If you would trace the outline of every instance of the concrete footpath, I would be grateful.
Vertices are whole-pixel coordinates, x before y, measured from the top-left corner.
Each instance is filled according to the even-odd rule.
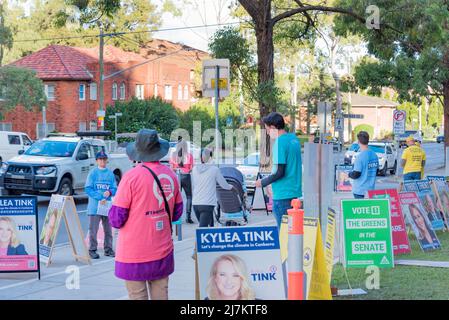
[[[103,250],[98,250],[101,259],[95,260],[89,265],[75,261],[72,255],[71,247],[66,245],[55,248],[52,264],[48,267],[41,263],[41,280],[37,279],[37,273],[9,273],[0,274],[0,300],[11,300],[15,299],[22,300],[95,300],[99,299],[114,300],[128,299],[127,291],[123,280],[116,278],[114,274],[114,259],[103,255]],[[173,233],[175,252],[175,272],[170,276],[169,285],[169,299],[178,299],[195,300],[195,285],[194,261],[192,257],[196,225],[182,224],[183,239],[179,242]],[[263,211],[256,211],[251,215],[249,226],[275,225],[274,218]],[[69,288],[76,276],[79,270],[79,288]],[[68,281],[70,286],[65,286]]]

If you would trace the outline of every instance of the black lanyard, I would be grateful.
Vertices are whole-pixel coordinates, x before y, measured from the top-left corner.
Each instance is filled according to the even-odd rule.
[[[158,186],[161,192],[162,196],[164,200],[165,206],[166,211],[169,217],[169,222],[171,233],[172,234],[173,234],[172,219],[172,218],[168,202],[167,200],[161,184],[160,181],[155,173],[149,168],[143,164],[141,165],[148,170],[152,175]]]

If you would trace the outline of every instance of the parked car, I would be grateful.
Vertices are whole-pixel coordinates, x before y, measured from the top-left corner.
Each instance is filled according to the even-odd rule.
[[[87,133],[84,137],[74,136],[54,136],[42,139],[34,143],[22,154],[4,162],[0,168],[0,186],[4,195],[19,195],[23,193],[41,195],[49,195],[55,193],[66,195],[72,195],[78,192],[84,192],[84,186],[90,170],[96,166],[95,154],[105,148],[104,140],[87,137]],[[125,172],[132,168],[133,164],[128,158],[126,154],[109,154],[108,167],[114,174],[118,183]]]
[[[255,190],[255,184],[259,170],[260,154],[257,152],[249,155],[245,158],[241,164],[237,166],[237,169],[242,172],[245,178],[246,185],[249,192]]]
[[[379,159],[379,164],[378,175],[386,176],[389,170],[392,175],[396,173],[398,163],[397,160],[397,154],[393,144],[389,142],[376,142],[374,141],[369,143],[368,148],[375,152]],[[344,163],[349,165],[354,163],[360,151],[359,145],[354,142],[345,154]]]
[[[406,133],[400,135],[398,140],[400,148],[401,147],[403,147],[407,145],[406,143],[406,139],[410,136],[412,136],[417,140],[421,142],[422,142],[423,139],[422,132],[418,130],[408,130],[404,132]]]
[[[24,151],[28,149],[31,145],[33,143],[26,133],[20,132],[0,131],[0,163],[7,161],[16,156],[17,156],[19,151]]]
[[[437,137],[436,140],[437,143],[441,143],[444,142],[445,138],[444,140],[444,135],[441,135]]]
[[[325,142],[325,144],[333,144],[333,149],[334,151],[338,151],[342,150],[342,144],[337,138],[333,137],[332,136],[332,140],[328,142]],[[318,136],[316,136],[313,141],[315,142],[313,143],[319,143],[320,141],[320,137]]]

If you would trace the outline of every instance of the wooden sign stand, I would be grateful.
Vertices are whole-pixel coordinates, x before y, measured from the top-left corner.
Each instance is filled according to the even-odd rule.
[[[259,203],[258,202],[256,198],[258,198],[258,192],[259,188],[256,187],[254,193],[254,195],[251,202],[251,211],[262,210],[266,210],[267,216],[269,213],[269,212],[266,200],[265,192],[263,187],[260,188],[261,192],[262,192],[263,202],[264,205],[262,207],[260,206],[254,206]],[[256,181],[263,177],[261,173],[259,171],[256,178]]]
[[[84,237],[80,221],[76,209],[73,197],[71,196],[52,195],[49,206],[50,208],[53,201],[62,202],[61,210],[57,212],[62,216],[57,218],[59,223],[56,223],[56,230],[54,231],[55,235],[53,237],[54,239],[51,244],[48,258],[43,256],[40,261],[46,261],[47,268],[51,264],[55,245],[55,241],[59,231],[60,225],[60,220],[63,219],[65,224],[69,240],[72,250],[72,254],[76,261],[81,261],[88,264],[91,264],[91,262],[88,250],[84,241]],[[52,214],[49,210],[46,215]],[[48,220],[46,216],[46,221]]]

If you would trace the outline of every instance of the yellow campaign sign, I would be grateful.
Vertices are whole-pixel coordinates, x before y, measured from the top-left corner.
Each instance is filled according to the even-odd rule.
[[[284,264],[287,259],[288,255],[288,215],[283,215],[282,217],[280,231],[279,235],[280,239],[281,260],[282,264],[283,262]]]
[[[326,261],[329,281],[330,281],[332,274],[333,265],[334,249],[335,234],[336,226],[336,221],[335,219],[336,215],[335,211],[329,208],[328,210],[327,225],[326,232],[325,249],[325,253],[324,253]]]
[[[304,217],[304,232],[303,255],[303,268],[305,275],[307,284],[306,289],[306,294],[307,300],[309,296],[309,292],[312,281],[313,272],[316,246],[318,219],[316,218],[308,218]]]
[[[321,232],[318,219],[305,217],[304,220],[304,233],[303,244],[304,248],[303,253],[303,268],[306,279],[306,295],[307,299],[314,299],[319,300],[332,299],[330,288],[330,283],[326,261],[324,257],[323,243],[321,237]],[[288,215],[283,215],[280,231],[280,243],[282,264],[288,259]]]
[[[227,89],[228,85],[228,79],[226,78],[219,78],[219,89]],[[213,78],[215,79],[211,79],[211,88],[214,89],[215,89],[215,80],[217,79]]]
[[[317,226],[316,239],[316,245],[314,262],[313,266],[312,277],[310,287],[310,292],[308,289],[308,300],[332,300],[332,296],[330,288],[330,280],[328,274],[328,270],[324,255],[323,245],[320,224],[319,226],[319,222]]]

